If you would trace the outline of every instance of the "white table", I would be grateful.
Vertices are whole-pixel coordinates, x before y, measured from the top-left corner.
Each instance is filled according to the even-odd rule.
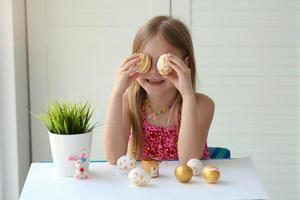
[[[157,200],[162,199],[170,199],[174,200],[179,199],[196,200],[203,199],[229,200],[238,199],[269,199],[253,165],[251,158],[238,158],[240,159],[216,160],[210,160],[204,161],[204,164],[213,164],[219,167],[221,174],[220,181],[216,184],[209,184],[204,181],[201,176],[194,176],[190,182],[185,184],[178,182],[173,172],[178,164],[178,161],[169,161],[160,165],[160,177],[151,179],[150,184],[142,187],[132,185],[129,181],[127,175],[120,175],[115,165],[111,165],[106,162],[90,163],[90,171],[89,178],[85,180],[77,180],[71,177],[59,177],[54,175],[52,163],[33,163],[30,168],[21,196],[20,200],[47,199],[51,200],[68,199],[107,199],[105,200],[114,199],[153,199]]]

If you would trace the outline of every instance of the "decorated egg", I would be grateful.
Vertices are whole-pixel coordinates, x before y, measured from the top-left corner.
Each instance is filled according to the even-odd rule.
[[[143,169],[141,168],[135,168],[131,170],[130,169],[130,173],[129,171],[128,177],[131,183],[135,184],[133,185],[141,186],[145,185],[149,183],[151,179],[150,175]]]
[[[142,168],[149,174],[150,174],[151,179],[152,178],[154,178],[159,176],[159,161],[155,159],[150,158],[146,158],[141,161]]]
[[[193,158],[194,159],[190,159],[187,163],[187,164],[191,169],[192,167],[193,175],[195,176],[199,175],[201,172],[203,164],[202,163],[199,159]]]
[[[136,167],[136,161],[134,157],[129,155],[123,155],[125,156],[121,156],[117,161],[117,166],[120,172],[124,173],[128,173],[129,171],[130,170]]]
[[[186,183],[190,181],[193,175],[193,171],[189,166],[184,164],[185,165],[180,165],[176,167],[175,171],[175,175],[177,179],[181,182]]]
[[[218,168],[217,167],[212,165],[207,165],[209,166],[205,166],[202,171],[202,176],[206,182],[211,183],[215,183],[219,180],[220,176],[220,172]]]

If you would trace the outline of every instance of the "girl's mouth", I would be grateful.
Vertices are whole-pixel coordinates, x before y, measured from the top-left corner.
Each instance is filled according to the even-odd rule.
[[[159,79],[146,79],[147,82],[152,85],[160,85],[165,82],[165,80]]]

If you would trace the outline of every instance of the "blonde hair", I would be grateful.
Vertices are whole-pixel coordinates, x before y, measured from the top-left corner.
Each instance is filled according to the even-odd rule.
[[[166,41],[174,47],[181,51],[183,56],[189,58],[189,67],[191,71],[191,75],[192,85],[195,92],[196,72],[196,68],[195,63],[194,52],[191,37],[187,27],[179,20],[169,16],[157,16],[148,21],[146,24],[139,29],[134,39],[132,50],[132,53],[140,53],[148,42],[153,38],[158,35],[162,36]],[[137,158],[141,155],[142,143],[143,139],[142,120],[141,113],[143,105],[147,95],[145,90],[135,81],[128,89],[128,100],[130,112],[131,128],[131,132],[133,135],[131,143],[129,147],[129,153]],[[182,98],[178,91],[175,102],[179,105],[179,108],[181,108]]]

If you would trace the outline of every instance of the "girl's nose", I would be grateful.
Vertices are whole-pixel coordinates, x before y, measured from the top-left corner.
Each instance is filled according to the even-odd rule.
[[[152,61],[150,69],[148,73],[158,74],[156,73],[158,73],[156,65],[156,61],[155,63],[153,62]]]

